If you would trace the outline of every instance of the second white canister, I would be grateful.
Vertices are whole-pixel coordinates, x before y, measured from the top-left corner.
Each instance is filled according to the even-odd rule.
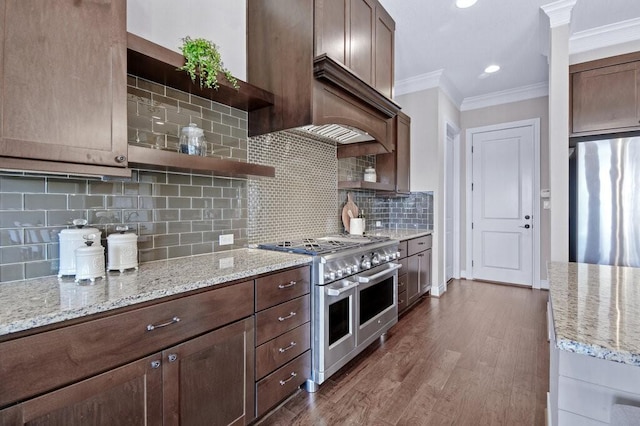
[[[116,227],[117,233],[110,234],[107,238],[108,256],[108,270],[118,270],[122,272],[127,269],[133,268],[138,269],[138,260],[137,237],[136,233],[125,233],[129,229],[126,227]]]
[[[73,222],[75,228],[67,229],[62,230],[59,234],[59,244],[60,254],[58,277],[76,274],[76,266],[75,249],[86,246],[84,236],[89,234],[94,235],[95,239],[93,241],[95,245],[100,245],[100,231],[96,228],[84,228],[88,221],[84,219],[75,219]]]
[[[105,266],[104,247],[99,244],[93,245],[96,236],[92,234],[85,236],[85,246],[77,248],[75,251],[76,263],[75,283],[81,280],[89,280],[93,283],[95,279],[100,277],[104,279],[106,275]]]

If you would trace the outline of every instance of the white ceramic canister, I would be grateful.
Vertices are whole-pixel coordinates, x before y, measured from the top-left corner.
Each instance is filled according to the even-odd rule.
[[[366,168],[364,172],[363,180],[369,182],[375,182],[377,181],[377,177],[376,170],[373,168]]]
[[[134,233],[126,233],[129,227],[123,226],[119,226],[115,228],[118,233],[111,234],[107,237],[108,257],[108,270],[118,270],[122,272],[127,269],[133,268],[138,269],[138,262],[137,235]]]
[[[88,221],[84,219],[75,219],[73,222],[75,228],[65,229],[59,233],[59,247],[60,251],[59,256],[59,268],[58,277],[69,275],[75,275],[76,271],[75,250],[80,247],[85,247],[85,240],[82,236],[89,234],[97,236],[93,243],[99,245],[100,237],[100,231],[96,228],[84,228]]]
[[[105,269],[105,264],[104,247],[99,244],[93,245],[96,237],[95,234],[89,234],[84,236],[86,245],[75,250],[76,264],[76,269],[75,282],[79,282],[81,280],[89,280],[93,283],[97,277],[105,278],[106,274]]]

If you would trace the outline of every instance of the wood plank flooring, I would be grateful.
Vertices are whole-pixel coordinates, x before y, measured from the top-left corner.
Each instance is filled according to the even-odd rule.
[[[399,321],[388,333],[385,342],[375,343],[321,386],[318,392],[310,394],[303,389],[261,421],[262,425],[544,425],[549,362],[545,312],[548,292],[475,281],[457,280],[449,284],[447,293],[441,298],[425,298]]]

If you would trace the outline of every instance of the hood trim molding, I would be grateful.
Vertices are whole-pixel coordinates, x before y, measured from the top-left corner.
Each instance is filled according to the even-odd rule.
[[[315,79],[331,84],[344,90],[387,117],[392,118],[401,110],[400,106],[365,82],[341,64],[332,59],[324,53],[314,59],[314,64],[313,71]]]

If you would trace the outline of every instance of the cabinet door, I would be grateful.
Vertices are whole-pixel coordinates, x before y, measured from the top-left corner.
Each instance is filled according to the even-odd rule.
[[[375,20],[375,4],[373,0],[349,0],[348,18],[349,22],[348,51],[348,62],[347,66],[356,74],[367,83],[373,85],[374,32]]]
[[[0,56],[2,60],[0,68],[0,156],[71,163],[125,167],[127,154],[126,115],[126,0],[104,0],[88,1],[66,0],[0,0]]]
[[[394,43],[395,23],[391,17],[379,3],[376,7],[375,36],[375,67],[374,65],[375,76],[374,87],[391,99],[392,95],[394,73]]]
[[[163,351],[164,411],[165,425],[214,425],[247,424],[255,417],[254,398],[254,318],[250,317]]]
[[[314,49],[315,57],[325,53],[333,59],[347,66],[346,49],[346,35],[348,30],[347,11],[347,5],[349,0],[316,0],[314,8],[315,19],[314,22],[315,44]]]
[[[419,283],[420,295],[424,294],[431,289],[432,281],[432,275],[431,273],[432,269],[431,265],[432,259],[432,250],[430,249],[416,255],[419,257]]]
[[[640,62],[630,62],[572,74],[572,134],[587,132],[608,132],[624,130],[629,130],[640,127],[640,107]]]
[[[408,258],[407,293],[408,305],[412,304],[418,297],[420,293],[420,266],[421,258],[416,254]]]
[[[396,157],[396,191],[402,193],[406,193],[410,192],[410,125],[411,121],[410,117],[405,114],[399,113],[397,116],[397,134],[396,149],[395,153]]]
[[[156,354],[77,383],[0,411],[0,425],[13,425],[81,426],[86,425],[104,426],[119,425],[162,425],[162,372],[160,354]]]

